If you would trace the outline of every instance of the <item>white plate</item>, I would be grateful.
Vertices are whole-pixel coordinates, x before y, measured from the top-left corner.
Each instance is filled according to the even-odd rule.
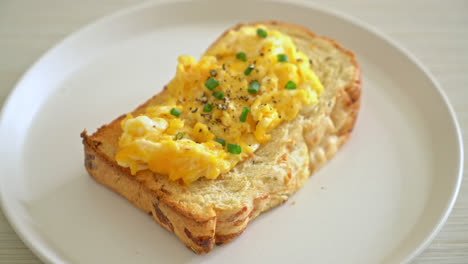
[[[5,105],[0,125],[1,165],[0,185],[3,210],[16,231],[30,248],[45,262],[96,263],[242,263],[247,262],[270,263],[291,263],[312,261],[316,263],[392,263],[407,262],[423,250],[441,227],[452,207],[460,185],[462,166],[462,149],[459,130],[452,110],[446,98],[433,79],[413,57],[376,31],[349,18],[308,4],[264,3],[249,1],[146,4],[119,13],[99,21],[74,34],[47,53],[21,80]],[[82,145],[79,135],[84,128],[91,130],[130,110],[161,89],[174,74],[177,56],[181,54],[199,55],[225,29],[239,22],[276,19],[303,25],[318,33],[335,39],[356,53],[363,72],[363,90],[362,107],[354,133],[350,140],[327,166],[311,178],[303,188],[287,203],[254,220],[245,233],[229,245],[218,247],[209,255],[195,256],[174,236],[157,225],[152,219],[119,196],[93,181],[84,170]]]

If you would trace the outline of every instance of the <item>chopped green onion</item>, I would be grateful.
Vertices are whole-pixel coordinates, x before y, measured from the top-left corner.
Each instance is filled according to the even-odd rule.
[[[206,104],[203,109],[204,112],[211,112],[213,107],[212,106],[211,104]]]
[[[179,140],[183,138],[184,136],[185,135],[181,132],[178,132],[175,136],[175,140]]]
[[[215,79],[214,78],[210,78],[205,82],[205,86],[210,90],[214,90],[213,89],[219,86],[219,82]]]
[[[256,94],[258,92],[260,87],[260,83],[257,81],[252,81],[249,86],[248,88],[248,92],[251,94]]]
[[[241,152],[241,147],[240,145],[228,143],[227,147],[227,151],[233,154],[240,154]]]
[[[261,28],[258,28],[257,31],[257,35],[262,38],[266,38],[267,36],[267,31]]]
[[[215,141],[219,143],[223,146],[227,145],[226,144],[226,141],[225,140],[220,138],[216,138]]]
[[[236,58],[245,62],[246,60],[246,53],[242,52],[240,52],[236,54]]]
[[[241,122],[245,122],[250,109],[247,107],[243,107],[243,108],[242,112],[240,116],[240,120]]]
[[[170,114],[176,117],[179,117],[181,113],[181,111],[175,108],[172,108],[170,112]]]
[[[288,58],[286,54],[278,54],[277,56],[278,62],[288,62]]]
[[[244,73],[246,76],[250,75],[250,74],[254,68],[255,67],[254,64],[250,64],[245,70]]]
[[[296,84],[293,82],[292,81],[288,81],[286,85],[285,86],[286,89],[292,90],[296,89]]]
[[[213,96],[218,99],[220,100],[224,99],[224,95],[225,96],[223,92],[219,91],[217,91],[213,93]]]

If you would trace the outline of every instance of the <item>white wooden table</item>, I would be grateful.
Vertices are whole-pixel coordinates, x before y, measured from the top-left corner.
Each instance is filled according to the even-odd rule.
[[[435,76],[447,94],[458,116],[464,139],[464,146],[468,144],[468,1],[462,0],[441,1],[437,0],[417,0],[413,1],[391,0],[378,1],[370,0],[337,1],[333,0],[323,4],[358,18],[375,26],[403,45],[420,59]],[[99,1],[89,0],[74,1],[46,0],[35,1],[19,0],[1,0],[0,5],[0,106],[23,73],[42,54],[67,35],[84,25],[102,16],[122,8],[132,5],[139,1],[125,0],[103,0]],[[468,263],[468,172],[465,172],[460,194],[454,209],[445,226],[427,250],[416,259],[413,263],[440,263],[445,264]],[[0,211],[0,263],[40,263],[39,259],[22,243]]]

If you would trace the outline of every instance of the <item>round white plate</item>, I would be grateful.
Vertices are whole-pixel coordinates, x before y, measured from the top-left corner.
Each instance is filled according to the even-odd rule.
[[[0,123],[1,166],[0,183],[3,210],[16,231],[30,248],[45,262],[94,263],[296,263],[301,262],[328,263],[395,263],[406,262],[421,252],[435,235],[447,217],[455,200],[461,179],[462,149],[459,130],[451,107],[437,84],[415,59],[381,34],[345,16],[304,3],[265,3],[250,0],[223,2],[216,1],[146,4],[112,15],[77,32],[53,48],[28,71],[13,92],[4,107]],[[84,128],[92,131],[123,113],[128,112],[161,89],[174,76],[177,56],[183,54],[198,56],[227,28],[241,22],[274,19],[300,24],[319,34],[333,38],[355,52],[363,73],[363,89],[362,106],[354,134],[334,159],[308,181],[304,187],[285,204],[259,217],[233,243],[217,248],[209,255],[197,256],[187,249],[176,237],[160,227],[147,215],[116,194],[95,182],[84,169],[82,144],[79,135]]]

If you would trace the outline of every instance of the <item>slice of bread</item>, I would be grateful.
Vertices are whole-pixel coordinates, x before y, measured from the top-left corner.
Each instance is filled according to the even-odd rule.
[[[335,41],[324,37],[319,37],[303,27],[285,23],[271,21],[250,24],[262,24],[271,29],[278,30],[292,38],[297,48],[310,58],[310,65],[319,78],[325,88],[317,104],[303,108],[295,119],[281,125],[272,131],[272,139],[257,150],[252,158],[240,163],[229,172],[213,180],[202,178],[187,186],[178,181],[170,181],[166,175],[159,175],[147,170],[139,172],[133,177],[129,169],[119,166],[114,158],[118,148],[118,139],[122,132],[120,124],[125,115],[100,128],[91,136],[87,135],[86,130],[82,132],[85,156],[85,166],[91,176],[99,182],[112,189],[149,214],[162,226],[175,234],[191,249],[197,253],[206,253],[212,250],[213,246],[230,242],[242,233],[250,221],[260,214],[284,202],[306,182],[307,178],[331,158],[348,138],[352,130],[359,110],[361,87],[361,76],[359,67],[352,52],[346,50]],[[162,102],[167,95],[167,90],[162,91],[132,112],[134,116],[144,112],[145,108]],[[229,30],[237,30],[244,25],[239,25]],[[223,34],[217,41],[223,40]]]

